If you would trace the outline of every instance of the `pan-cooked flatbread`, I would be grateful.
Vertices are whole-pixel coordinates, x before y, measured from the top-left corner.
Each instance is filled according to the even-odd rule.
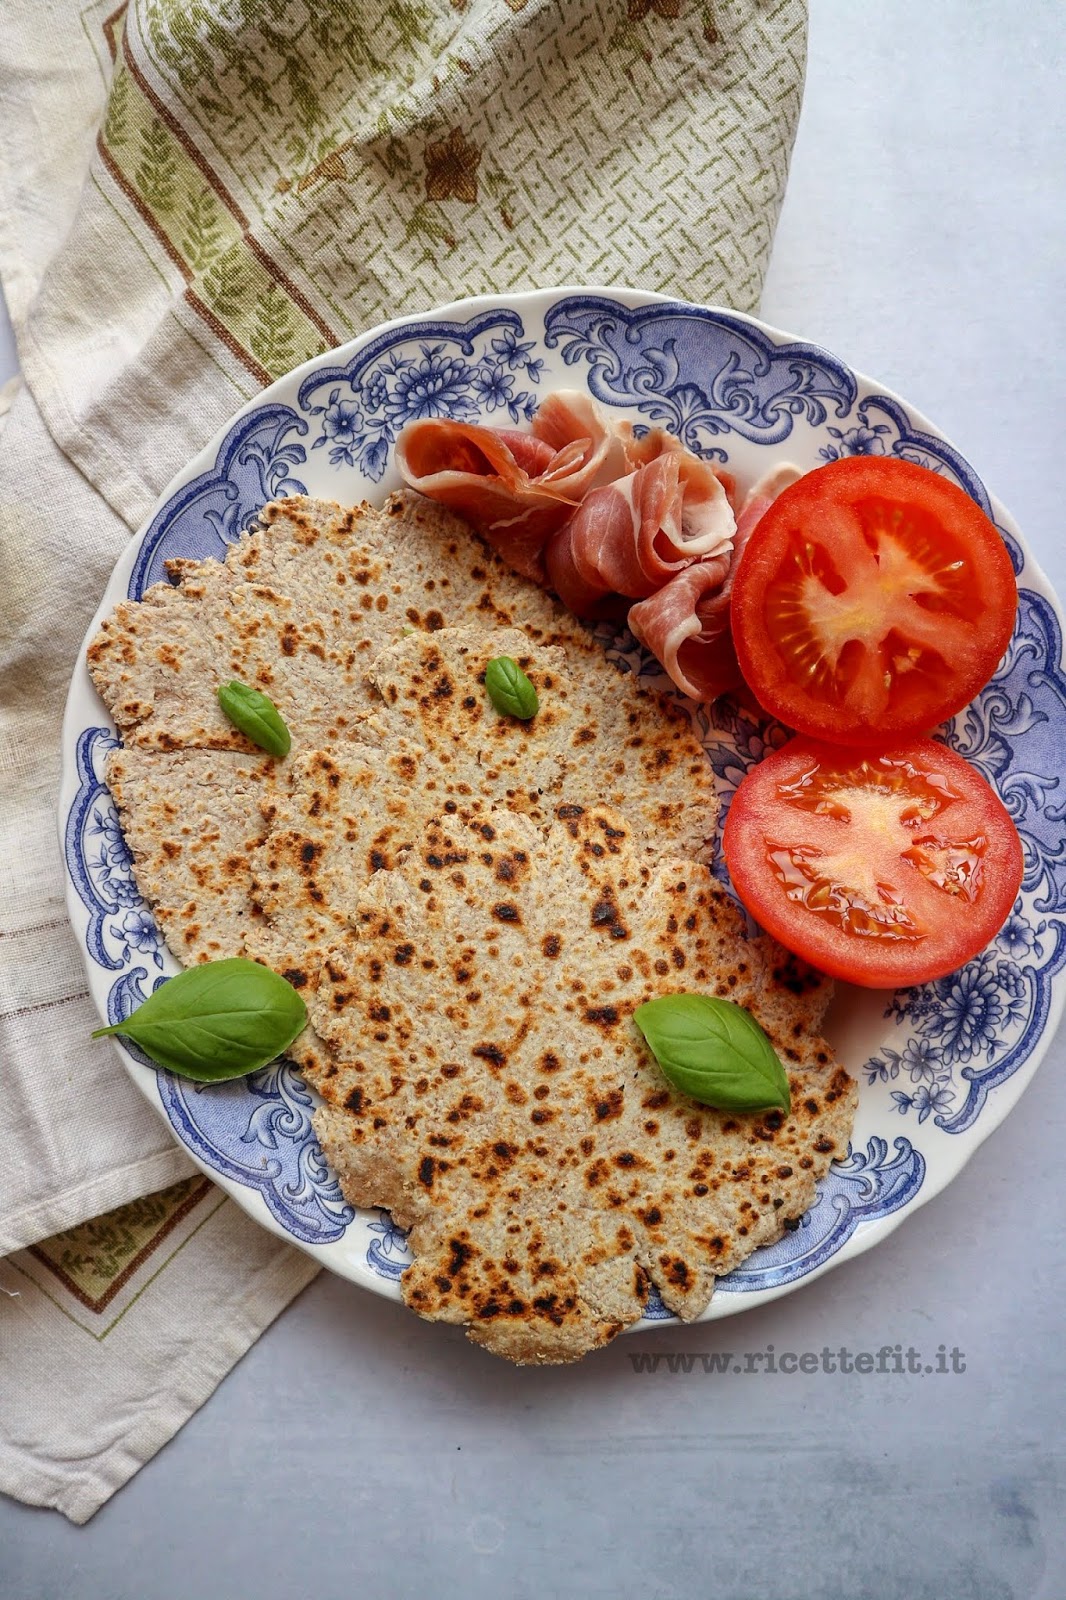
[[[173,953],[186,965],[248,953],[246,942],[250,926],[260,916],[252,889],[249,862],[268,832],[265,813],[279,793],[279,778],[287,791],[287,767],[260,753],[255,757],[239,751],[194,749],[165,752],[134,745],[113,751],[107,763],[107,782],[117,807],[126,844],[132,853],[135,879],[142,895],[150,902],[157,923]]]
[[[399,739],[420,743],[435,766],[464,766],[471,790],[528,810],[543,787],[556,786],[579,767],[576,790],[631,808],[659,849],[708,851],[718,815],[710,769],[685,715],[610,666],[598,645],[539,588],[509,571],[453,515],[419,498],[400,495],[379,511],[296,497],[264,507],[258,529],[230,546],[224,562],[171,562],[172,583],[157,584],[139,601],[123,601],[102,625],[87,654],[92,675],[125,741],[108,768],[142,888],[171,947],[183,962],[249,952],[243,936],[259,922],[259,902],[252,874],[271,816],[284,811],[298,760],[320,748],[342,753],[351,743],[387,747]],[[293,754],[288,761],[269,763],[221,714],[215,690],[231,676],[260,687],[274,699],[292,732]],[[489,655],[518,652],[543,687],[544,710],[529,727],[494,713],[480,680]],[[436,632],[459,622],[468,625],[462,639]]]
[[[167,566],[174,583],[156,583],[140,601],[122,601],[103,624],[88,650],[89,671],[125,742],[161,749],[190,748],[251,749],[218,708],[215,688],[233,677],[272,697],[299,747],[318,749],[346,736],[351,722],[370,702],[366,671],[383,648],[411,627],[428,630],[467,623],[485,627],[520,625],[538,642],[562,641],[586,654],[590,676],[607,682],[613,670],[582,628],[536,586],[512,573],[453,515],[417,497],[398,495],[379,512],[366,504],[348,511],[329,501],[294,496],[264,507],[257,529],[230,546],[223,561],[173,561]]]
[[[273,798],[266,842],[249,856],[255,902],[264,915],[256,921],[248,953],[313,987],[326,949],[340,928],[350,925],[359,891],[373,872],[393,865],[398,852],[418,841],[428,823],[445,812],[504,805],[546,825],[563,793],[575,809],[628,793],[630,825],[637,846],[650,855],[708,848],[718,811],[709,764],[684,723],[660,713],[655,701],[616,678],[598,719],[581,676],[572,672],[567,650],[560,646],[537,646],[520,630],[449,630],[405,637],[385,650],[369,672],[381,699],[379,709],[358,724],[361,739],[293,758],[288,765],[288,789]],[[487,662],[502,653],[512,656],[530,677],[541,699],[538,714],[526,723],[496,711],[482,686]]]
[[[572,800],[624,807],[635,829],[651,850],[703,856],[711,853],[719,810],[710,765],[686,717],[676,706],[642,690],[601,658],[592,672],[586,643],[542,644],[518,629],[481,630],[467,627],[426,637],[415,633],[387,647],[372,665],[368,678],[383,702],[370,721],[384,744],[398,737],[411,739],[456,769],[468,764],[474,751],[489,793],[504,788],[508,805],[535,817],[546,816],[540,797],[564,788]],[[536,718],[524,723],[496,712],[482,687],[488,661],[503,654],[516,660],[537,687],[541,706]]]
[[[748,940],[743,919],[707,870],[717,812],[709,764],[684,715],[610,666],[597,643],[538,588],[509,572],[451,515],[425,502],[396,496],[382,512],[302,499],[277,502],[220,562],[172,564],[174,580],[118,607],[89,649],[91,672],[125,739],[108,772],[138,880],[172,949],[184,963],[248,954],[285,974],[307,998],[312,1023],[289,1052],[326,1101],[315,1120],[326,1153],[354,1203],[387,1206],[411,1232],[417,1260],[402,1282],[406,1301],[425,1316],[467,1324],[474,1339],[517,1361],[570,1361],[638,1318],[652,1283],[683,1318],[699,1314],[720,1275],[801,1215],[834,1154],[845,1149],[856,1089],[816,1033],[830,986],[766,939]],[[681,988],[721,994],[748,1006],[768,1030],[793,1080],[791,1116],[727,1117],[668,1088],[630,1018],[642,999]],[[215,688],[232,676],[270,693],[294,736],[288,759],[265,758],[221,716]],[[488,659],[511,654],[536,684],[542,708],[529,724],[497,713],[483,688]]]
[[[811,1027],[825,986],[786,960],[770,941],[747,939],[742,918],[703,865],[674,858],[649,864],[619,813],[562,803],[562,818],[544,831],[503,808],[444,817],[389,869],[374,873],[358,897],[357,926],[329,953],[311,1016],[332,1056],[309,1074],[327,1103],[314,1118],[323,1147],[352,1203],[387,1207],[410,1232],[416,1261],[401,1280],[405,1301],[425,1317],[465,1324],[473,1340],[519,1362],[567,1361],[605,1342],[640,1316],[653,1282],[669,1307],[687,1320],[705,1308],[717,1277],[778,1236],[811,1205],[816,1180],[846,1147],[856,1087]],[[767,1029],[791,1077],[792,1114],[727,1115],[670,1089],[631,1020],[634,1007],[655,995],[682,989],[716,994],[748,1007]]]

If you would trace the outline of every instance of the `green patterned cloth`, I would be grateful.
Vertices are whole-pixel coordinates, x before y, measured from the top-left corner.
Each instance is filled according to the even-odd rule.
[[[5,423],[0,474],[0,681],[18,686],[0,709],[0,854],[7,875],[0,910],[0,1044],[11,1088],[0,1105],[6,1167],[0,1199],[0,1330],[10,1382],[0,1398],[0,1487],[83,1520],[175,1430],[314,1271],[308,1260],[256,1228],[192,1168],[119,1070],[111,1048],[86,1044],[94,1019],[66,916],[53,832],[59,722],[70,669],[112,564],[171,476],[266,382],[376,323],[473,293],[568,284],[627,284],[748,310],[756,308],[784,189],[801,98],[806,34],[805,0],[134,0],[8,0],[0,10],[0,266],[27,382]]]
[[[806,26],[804,0],[352,0],[348,5],[275,0],[145,0],[125,11],[102,0],[79,13],[110,87],[72,231],[46,274],[23,335],[25,369],[54,434],[124,519],[139,521],[164,483],[245,398],[294,365],[397,313],[424,310],[464,293],[565,284],[627,283],[748,310],[756,308],[780,205],[801,98]]]

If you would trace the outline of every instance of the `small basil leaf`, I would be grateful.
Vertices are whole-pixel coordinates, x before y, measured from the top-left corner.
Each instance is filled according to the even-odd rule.
[[[282,758],[290,752],[291,738],[287,726],[271,699],[259,691],[234,679],[228,684],[219,686],[217,692],[219,703],[226,717],[256,745],[275,757]]]
[[[746,1010],[727,1000],[699,994],[685,993],[661,996],[636,1008],[634,1019],[669,1083],[702,1103],[727,1111],[757,1111],[777,1107],[788,1113],[791,1106],[788,1078],[765,1033]]]
[[[230,958],[191,967],[163,984],[127,1019],[93,1032],[92,1038],[121,1034],[135,1041],[159,1066],[197,1081],[215,1082],[243,1076],[271,1062],[287,1048],[306,1023],[306,1006],[290,982],[263,965],[243,958]]]
[[[506,655],[489,660],[485,675],[486,690],[496,710],[524,721],[531,719],[539,710],[539,699],[533,684],[513,659]]]

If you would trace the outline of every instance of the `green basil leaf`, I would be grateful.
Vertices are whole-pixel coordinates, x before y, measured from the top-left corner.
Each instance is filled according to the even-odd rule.
[[[164,983],[127,1019],[95,1031],[92,1038],[121,1034],[135,1041],[159,1066],[197,1081],[215,1082],[243,1076],[271,1062],[284,1051],[306,1024],[306,1006],[289,982],[262,964],[242,958],[230,958],[191,967]]]
[[[290,752],[291,738],[287,726],[271,699],[259,691],[234,679],[228,684],[219,686],[217,693],[221,708],[230,721],[255,744],[275,757],[282,758]]]
[[[788,1113],[791,1107],[788,1078],[765,1033],[746,1010],[729,1001],[700,994],[682,993],[659,997],[636,1008],[634,1019],[669,1083],[700,1102],[726,1111],[758,1111],[777,1107]]]
[[[496,710],[524,721],[531,719],[539,710],[539,700],[533,684],[513,659],[506,655],[489,660],[485,674],[486,690]]]

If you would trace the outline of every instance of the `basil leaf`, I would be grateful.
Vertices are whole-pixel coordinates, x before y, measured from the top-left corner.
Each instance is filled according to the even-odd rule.
[[[531,719],[539,710],[539,700],[533,684],[513,659],[506,655],[489,660],[485,674],[486,689],[494,707],[502,714],[507,714],[524,721]]]
[[[230,721],[255,744],[275,757],[282,758],[290,752],[291,738],[287,726],[271,699],[259,691],[234,679],[229,684],[219,686],[217,692],[221,708]]]
[[[291,984],[264,965],[242,958],[230,958],[191,967],[160,986],[129,1018],[94,1032],[92,1038],[121,1034],[135,1041],[158,1065],[196,1081],[216,1082],[243,1076],[271,1062],[286,1049],[306,1023],[306,1006]]]
[[[791,1107],[788,1078],[765,1033],[746,1010],[726,1000],[700,994],[684,993],[659,997],[636,1008],[634,1019],[669,1083],[702,1103],[727,1111],[755,1111],[778,1107],[787,1113]]]

